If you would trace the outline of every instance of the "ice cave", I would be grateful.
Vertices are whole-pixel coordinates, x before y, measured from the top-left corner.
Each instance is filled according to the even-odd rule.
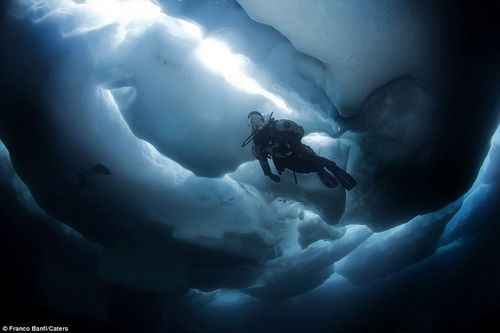
[[[1,3],[0,167],[2,288],[0,324],[9,331],[18,326],[47,325],[68,326],[70,332],[477,332],[500,327],[496,310],[500,297],[499,223],[500,117],[500,12],[491,1],[305,0],[6,0]],[[278,184],[265,177],[249,146],[240,143],[250,134],[246,116],[252,110],[300,124],[306,130],[302,142],[352,174],[358,184],[354,189],[326,188],[314,174],[283,173]]]

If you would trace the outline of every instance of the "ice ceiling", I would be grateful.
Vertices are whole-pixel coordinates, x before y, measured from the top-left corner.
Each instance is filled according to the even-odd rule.
[[[398,201],[384,191],[394,185],[386,171],[432,161],[432,154],[415,162],[432,138],[440,91],[434,82],[443,80],[434,68],[442,60],[432,51],[440,39],[428,31],[434,27],[422,18],[427,14],[415,5],[369,1],[361,12],[355,2],[291,1],[209,1],[197,3],[102,0],[72,1],[67,0],[14,2],[4,23],[5,31],[17,31],[4,37],[9,66],[2,66],[2,76],[8,78],[9,90],[4,92],[1,124],[2,172],[9,177],[27,207],[83,234],[67,233],[76,242],[89,240],[103,247],[98,276],[106,281],[152,291],[203,290],[198,296],[207,307],[243,306],[254,298],[278,300],[300,295],[305,303],[315,297],[325,298],[390,275],[456,245],[483,227],[472,217],[498,197],[499,129],[492,138],[489,152],[472,186],[452,200],[442,200],[438,209],[415,207],[398,214]],[[298,185],[288,173],[278,185],[267,181],[248,149],[240,149],[241,141],[248,135],[246,116],[251,109],[300,122],[308,134],[302,141],[351,172],[360,184],[352,192],[325,189],[314,175],[300,175]],[[77,175],[98,162],[107,166],[112,174],[90,176],[85,187],[79,184]],[[203,265],[209,257],[214,266]]]

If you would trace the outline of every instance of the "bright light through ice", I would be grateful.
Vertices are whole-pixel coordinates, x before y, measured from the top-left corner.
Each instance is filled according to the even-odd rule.
[[[164,25],[168,33],[182,38],[187,38],[199,43],[196,53],[198,57],[207,67],[223,76],[228,83],[248,93],[260,95],[270,101],[278,107],[288,113],[292,112],[283,99],[262,87],[256,80],[245,73],[245,68],[251,65],[250,61],[241,55],[233,53],[225,43],[212,38],[203,39],[202,30],[196,25],[190,22],[170,16],[162,12],[161,7],[152,1],[144,0],[86,0],[83,4],[78,4],[70,0],[58,0],[58,2],[46,2],[46,7],[60,13],[79,13],[79,25],[74,29],[69,29],[65,36],[87,32],[107,25],[118,24],[114,40],[110,39],[109,48],[114,49],[125,39],[130,29],[138,28],[145,28],[150,24],[156,23]],[[30,0],[33,4],[30,9],[37,12],[39,2],[35,0]]]
[[[286,106],[286,104],[283,99],[273,94],[265,89],[255,80],[247,75],[244,70],[245,66],[250,62],[246,58],[241,55],[232,53],[228,46],[224,43],[212,38],[202,40],[197,50],[197,55],[202,62],[209,68],[222,75],[229,83],[242,90],[254,94],[258,94],[269,100],[278,107],[289,113],[293,112]]]
[[[85,6],[97,13],[104,21],[117,21],[122,24],[127,24],[135,20],[147,20],[157,18],[161,16],[161,8],[150,1],[140,0],[131,0],[127,1],[113,0],[86,0]]]
[[[137,25],[144,26],[153,22],[157,22],[165,25],[170,33],[177,36],[185,38],[191,38],[197,40],[201,40],[202,36],[202,31],[198,26],[190,22],[169,16],[163,13],[161,7],[150,1],[146,0],[87,0],[84,4],[76,6],[82,6],[86,11],[90,15],[85,23],[83,28],[90,29],[115,23],[119,24],[122,30],[120,39],[123,40],[124,36],[129,25]],[[70,7],[75,5],[70,3]]]

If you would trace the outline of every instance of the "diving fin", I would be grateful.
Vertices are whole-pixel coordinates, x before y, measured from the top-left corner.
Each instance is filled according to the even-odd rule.
[[[336,165],[334,167],[328,166],[327,167],[327,168],[333,175],[338,182],[339,183],[348,191],[354,188],[357,184],[357,183],[351,175]]]
[[[110,175],[111,173],[111,172],[108,167],[104,166],[103,164],[98,163],[94,165],[90,170],[92,173],[99,174]]]
[[[87,185],[89,177],[95,175],[93,174],[111,175],[111,172],[109,168],[103,164],[97,163],[92,166],[90,170],[81,172],[78,173],[78,182],[80,186],[84,187]]]
[[[321,181],[325,186],[329,188],[333,188],[337,186],[339,184],[333,175],[327,172],[326,170],[322,169],[316,173],[318,174],[318,175]]]

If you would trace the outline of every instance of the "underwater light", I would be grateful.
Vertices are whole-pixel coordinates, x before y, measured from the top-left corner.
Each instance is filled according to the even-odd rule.
[[[265,89],[254,79],[249,76],[245,73],[245,67],[251,62],[242,55],[233,53],[226,44],[213,38],[203,39],[195,53],[204,65],[223,76],[227,82],[240,89],[248,93],[260,95],[273,103],[278,107],[289,113],[293,112],[287,106],[283,99]]]
[[[188,21],[176,18],[165,14],[160,6],[151,1],[145,0],[88,0],[83,4],[77,6],[82,6],[82,14],[87,15],[86,22],[82,25],[86,29],[90,29],[104,26],[112,24],[119,24],[121,31],[120,41],[124,39],[129,26],[140,26],[145,27],[154,22],[157,22],[165,25],[169,33],[184,38],[188,38],[197,40],[201,40],[203,34],[200,28],[195,24]]]
[[[98,15],[101,20],[107,22],[117,22],[125,25],[133,21],[154,19],[160,17],[162,14],[161,8],[152,2],[143,0],[130,0],[126,1],[114,0],[87,0],[84,5],[85,7]]]

